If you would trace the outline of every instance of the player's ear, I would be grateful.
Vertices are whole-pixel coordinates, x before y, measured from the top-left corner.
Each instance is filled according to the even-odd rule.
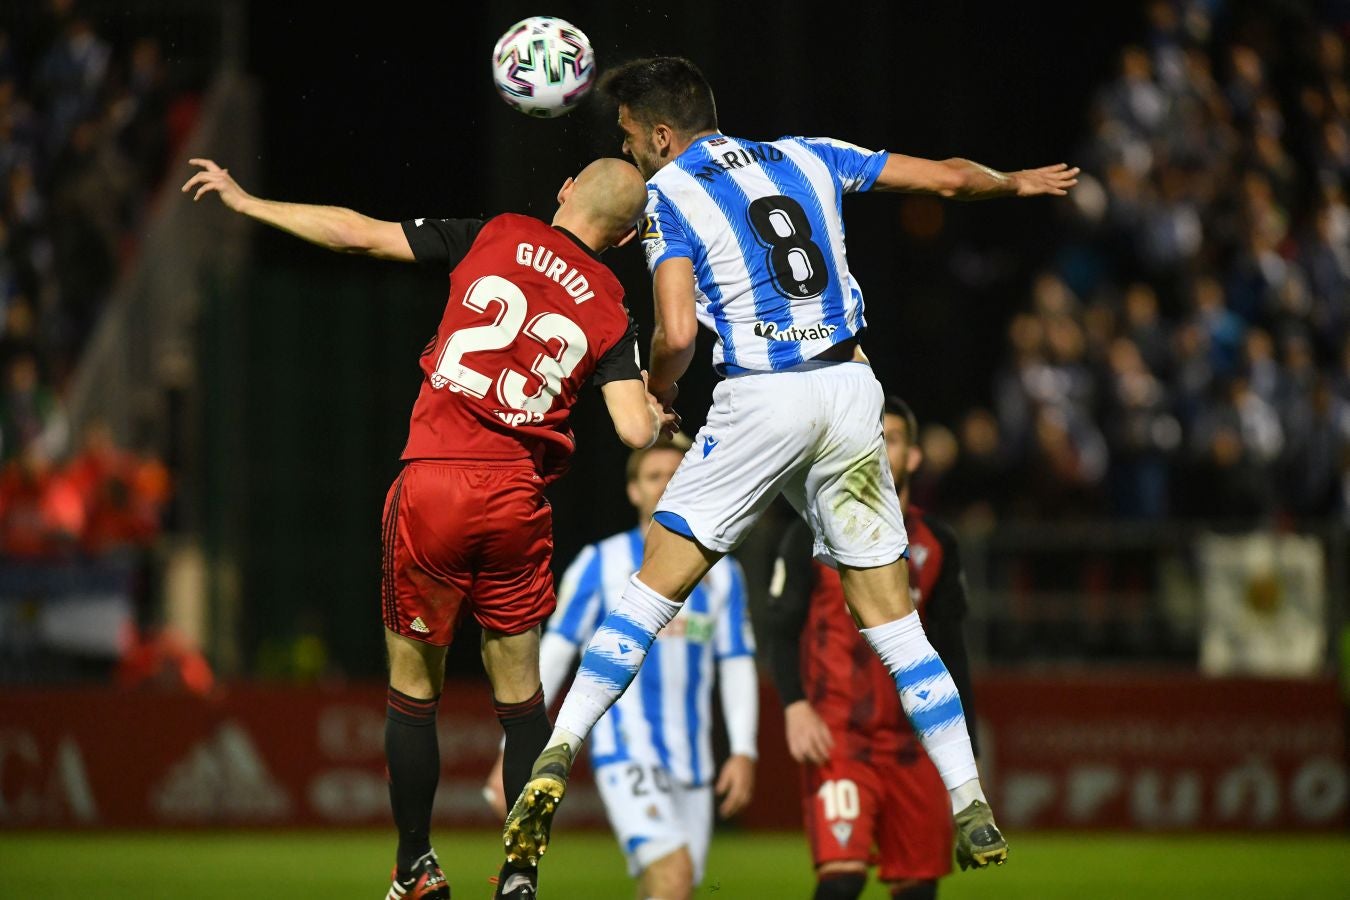
[[[636,225],[627,231],[618,241],[612,244],[613,247],[622,247],[634,239],[639,234]]]
[[[906,460],[906,472],[912,474],[918,469],[922,462],[923,456],[922,449],[917,445],[912,445],[908,448]]]
[[[652,132],[653,144],[658,151],[664,156],[671,147],[673,140],[673,131],[667,125],[659,124],[654,127]]]
[[[557,195],[557,201],[559,205],[565,203],[570,194],[575,183],[575,179],[570,177],[565,180]]]
[[[630,480],[626,484],[627,495],[630,502],[635,508],[641,508],[641,504],[642,498],[636,481]]]

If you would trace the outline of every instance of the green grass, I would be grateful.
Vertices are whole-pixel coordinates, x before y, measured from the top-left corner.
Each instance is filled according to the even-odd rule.
[[[94,898],[150,900],[157,898],[219,898],[223,900],[314,897],[380,900],[386,887],[393,842],[386,832],[164,833],[113,835],[0,834],[0,898]],[[999,870],[959,873],[942,882],[942,900],[993,896],[1005,900],[1111,900],[1115,898],[1253,900],[1327,900],[1350,896],[1350,837],[1336,834],[1305,837],[1143,837],[1123,835],[1072,836],[1030,833],[1013,836],[1011,863]],[[706,879],[697,897],[724,900],[810,898],[813,881],[802,836],[720,834],[715,836]],[[634,895],[617,849],[608,834],[560,833],[543,866],[543,900],[626,900]],[[485,877],[493,873],[500,858],[496,834],[485,832],[441,832],[435,842],[458,900],[487,900],[492,894]],[[872,884],[866,900],[883,900],[885,893]]]

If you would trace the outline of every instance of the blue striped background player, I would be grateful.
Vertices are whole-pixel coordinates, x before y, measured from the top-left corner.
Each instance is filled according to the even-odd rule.
[[[908,592],[907,538],[881,434],[883,393],[858,342],[864,331],[862,292],[847,266],[842,215],[842,195],[860,189],[927,193],[961,199],[1066,194],[1078,171],[1063,164],[1005,174],[965,159],[926,160],[815,137],[749,142],[720,132],[711,88],[688,59],[661,57],[630,62],[604,75],[600,89],[617,102],[625,150],[648,180],[648,217],[643,229],[656,309],[648,389],[669,410],[677,397],[677,382],[692,362],[699,322],[717,334],[714,364],[725,378],[715,388],[708,418],[655,510],[640,569],[587,647],[576,679],[557,717],[555,732],[509,817],[504,835],[509,860],[528,863],[542,853],[575,750],[641,667],[644,650],[719,557],[735,548],[777,495],[784,495],[812,528],[815,556],[838,569],[844,595],[862,633],[895,680],[901,704],[950,794],[962,865],[980,867],[1005,861],[1008,849],[984,797],[955,684],[925,634]]]
[[[627,858],[630,875],[640,879],[642,897],[680,898],[689,896],[702,879],[713,819],[712,688],[715,667],[731,755],[715,782],[723,816],[733,815],[748,801],[753,785],[758,717],[758,684],[743,571],[734,558],[726,557],[713,567],[652,645],[636,682],[595,726],[590,747],[596,781],[614,832]],[[643,528],[636,527],[585,547],[562,578],[556,610],[541,641],[541,674],[545,696],[552,702],[580,651],[618,601],[642,561]],[[628,493],[644,524],[649,521],[655,504],[691,442],[682,436],[632,453],[628,467]]]

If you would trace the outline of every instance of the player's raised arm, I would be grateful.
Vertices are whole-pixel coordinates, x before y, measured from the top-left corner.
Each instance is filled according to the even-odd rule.
[[[998,197],[1063,196],[1076,184],[1080,169],[1063,163],[1045,167],[1005,173],[966,159],[954,158],[939,161],[891,153],[873,185],[872,190],[935,194],[956,200],[978,200]]]
[[[639,380],[628,379],[608,382],[600,386],[608,411],[620,440],[631,449],[644,449],[652,445],[663,432],[672,432],[678,428],[679,418],[671,411],[662,409],[654,397],[648,392],[645,379]]]
[[[374,219],[347,208],[266,200],[254,196],[242,189],[229,173],[210,159],[194,158],[188,162],[201,168],[181,188],[184,194],[195,188],[194,203],[210,192],[216,192],[224,204],[232,210],[330,250],[412,263],[415,258],[401,223]]]
[[[692,260],[684,257],[671,257],[660,263],[653,273],[653,294],[655,309],[655,326],[653,332],[649,382],[652,394],[668,408],[674,401],[677,381],[687,370],[693,359],[698,326],[696,315],[695,284]]]

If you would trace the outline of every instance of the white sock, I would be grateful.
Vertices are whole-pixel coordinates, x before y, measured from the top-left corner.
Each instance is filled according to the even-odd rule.
[[[604,619],[586,647],[576,676],[558,714],[549,746],[565,742],[569,744],[574,756],[596,722],[617,700],[635,677],[656,635],[679,611],[680,605],[661,596],[640,582],[635,575],[631,579],[620,600]]]
[[[987,801],[978,778],[970,780],[950,791],[950,796],[954,813],[959,812],[971,803],[977,800],[988,805]]]
[[[974,779],[978,790],[978,774],[958,692],[948,670],[930,644],[916,610],[904,618],[860,631],[877,653],[895,680],[903,708],[913,727],[949,792],[967,791],[966,784]]]

